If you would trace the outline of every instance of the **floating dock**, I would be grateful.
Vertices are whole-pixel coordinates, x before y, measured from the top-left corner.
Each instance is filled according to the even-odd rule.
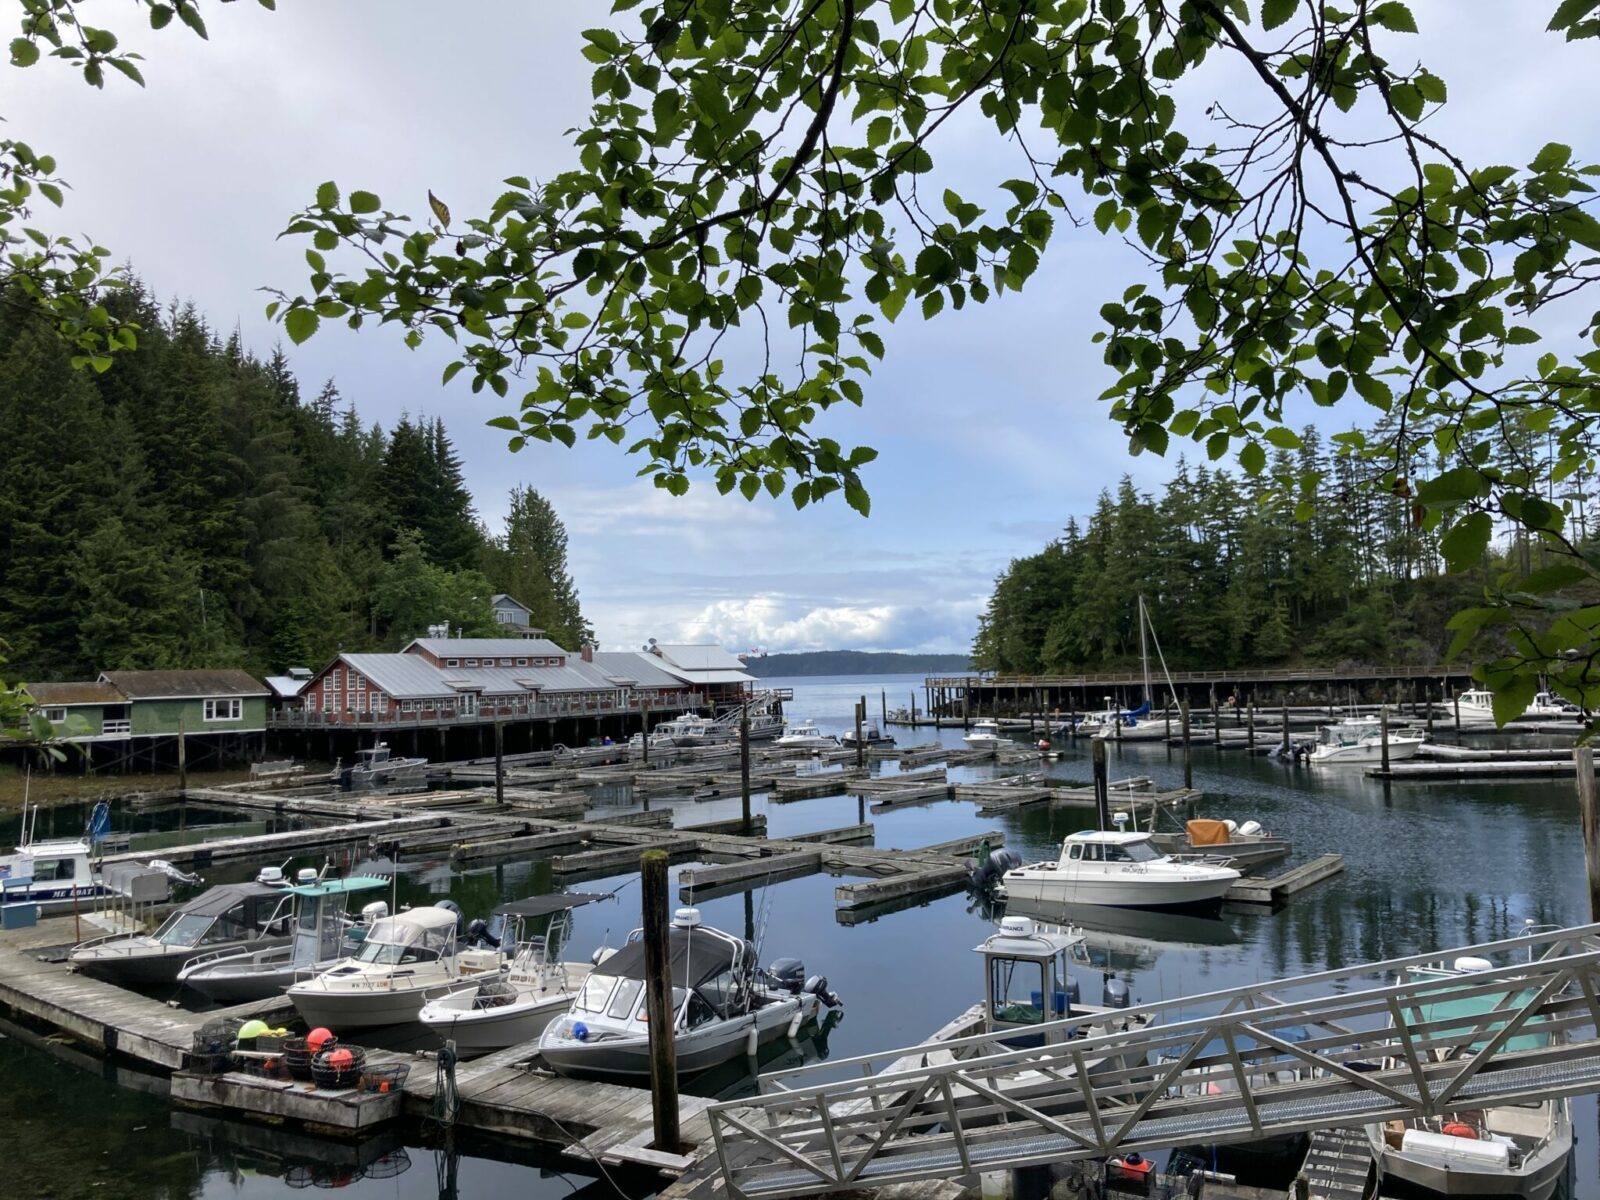
[[[1226,901],[1258,905],[1276,905],[1303,890],[1343,872],[1344,868],[1343,856],[1338,854],[1325,854],[1275,876],[1260,879],[1243,878],[1230,887],[1224,897]]]

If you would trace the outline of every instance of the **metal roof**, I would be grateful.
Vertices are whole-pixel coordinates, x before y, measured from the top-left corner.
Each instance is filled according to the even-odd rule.
[[[418,638],[409,643],[403,652],[409,653],[413,647],[419,647],[440,658],[491,657],[567,656],[569,652],[547,638],[488,638],[458,639]]]
[[[314,884],[293,886],[283,890],[292,894],[302,896],[318,896],[348,893],[390,887],[391,881],[385,877],[356,875],[338,879],[325,880]]]
[[[61,707],[81,705],[120,705],[126,703],[127,698],[112,685],[102,682],[57,682],[53,683],[32,683],[25,686],[26,693],[40,706]]]
[[[300,692],[310,681],[309,677],[297,677],[286,675],[270,675],[265,678],[265,682],[272,692],[275,698],[282,699],[289,699],[298,696]]]
[[[654,650],[671,664],[688,671],[727,670],[742,671],[743,663],[737,656],[717,645],[656,644]]]
[[[572,659],[563,667],[440,668],[418,654],[393,653],[385,654],[342,654],[340,660],[366,677],[381,690],[398,699],[451,697],[469,689],[488,695],[511,695],[535,691],[550,693],[582,691],[615,691],[617,686],[593,665]]]
[[[206,670],[133,671],[102,672],[100,680],[111,684],[130,699],[168,699],[222,696],[266,696],[270,693],[265,686],[245,671],[236,669],[210,669]]]
[[[609,678],[630,680],[634,686],[646,688],[680,688],[684,682],[683,678],[670,672],[659,658],[650,654],[634,651],[620,652],[594,652],[592,665],[606,674]]]

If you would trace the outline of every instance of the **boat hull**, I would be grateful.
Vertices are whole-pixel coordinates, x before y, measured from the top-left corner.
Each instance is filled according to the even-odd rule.
[[[1467,1166],[1428,1162],[1386,1149],[1379,1163],[1380,1182],[1385,1185],[1400,1183],[1416,1189],[1444,1196],[1518,1197],[1522,1200],[1551,1200],[1566,1166],[1566,1154],[1553,1152],[1540,1157],[1529,1170],[1506,1172],[1476,1169]]]
[[[1381,744],[1373,743],[1356,745],[1331,747],[1319,747],[1313,750],[1309,758],[1309,763],[1329,765],[1378,763],[1382,761],[1383,751]],[[1423,743],[1421,739],[1401,738],[1390,738],[1387,755],[1391,762],[1412,758]]]
[[[815,996],[807,994],[770,1003],[755,1012],[734,1019],[719,1021],[709,1028],[678,1033],[676,1040],[677,1067],[681,1077],[698,1073],[742,1055],[749,1044],[750,1032],[754,1027],[758,1045],[780,1037],[796,1022],[814,1018],[820,1006]],[[540,1055],[551,1069],[563,1076],[640,1083],[650,1078],[649,1037],[641,1036],[581,1042],[566,1036],[551,1038],[549,1029],[540,1041]]]
[[[338,1031],[360,1028],[373,1028],[414,1023],[427,998],[427,993],[452,981],[433,980],[425,985],[387,988],[381,987],[336,990],[297,985],[288,989],[289,997],[302,1018],[312,1027],[323,1026]]]
[[[177,985],[180,972],[191,960],[217,951],[259,949],[287,943],[287,938],[196,949],[192,947],[160,947],[103,945],[72,952],[69,958],[72,967],[87,976],[123,986],[148,986]]]
[[[1031,873],[1028,867],[1005,875],[1004,884],[1008,898],[1025,904],[1048,905],[1070,904],[1162,911],[1216,912],[1227,890],[1238,878],[1238,872],[1208,872],[1201,878],[1152,881],[1148,878],[1134,880],[1065,878],[1048,872]]]
[[[420,1010],[418,1019],[440,1042],[453,1041],[459,1054],[475,1055],[493,1052],[538,1039],[548,1025],[569,1010],[572,998],[570,994],[562,993],[524,1000],[492,1009],[449,1008],[438,1002],[429,1002]]]

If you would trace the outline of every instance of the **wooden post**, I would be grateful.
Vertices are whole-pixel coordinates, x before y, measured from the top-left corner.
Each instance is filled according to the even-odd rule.
[[[1380,702],[1380,728],[1381,746],[1380,750],[1381,762],[1381,768],[1385,775],[1389,772],[1390,764],[1388,732],[1389,728],[1387,705]]]
[[[965,686],[962,689],[962,715],[963,729],[970,730],[970,688]]]
[[[1210,705],[1214,745],[1220,747],[1222,741],[1218,701],[1214,685],[1210,692]]]
[[[503,751],[503,722],[497,718],[494,724],[495,780],[495,786],[496,804],[504,805],[504,774]]]
[[[910,715],[910,727],[914,729],[917,725],[917,708],[915,702],[915,693],[914,690],[909,693],[910,705],[909,713]]]
[[[1289,752],[1290,744],[1289,707],[1286,697],[1282,704],[1281,712],[1282,722],[1282,747],[1285,754]]]
[[[663,850],[648,850],[641,857],[641,884],[643,915],[643,938],[645,945],[646,991],[655,1149],[676,1154],[680,1148],[680,1138],[672,986],[668,949],[669,925],[668,854]]]
[[[1255,707],[1253,698],[1249,701],[1248,710],[1247,733],[1247,744],[1253,751],[1256,741],[1255,718]]]
[[[1093,781],[1100,830],[1110,830],[1112,826],[1109,804],[1106,752],[1104,739],[1095,738],[1092,743],[1092,759]]]
[[[188,783],[186,749],[186,736],[184,720],[181,716],[179,720],[177,743],[177,754],[180,792],[186,792]]]
[[[863,769],[865,765],[865,746],[863,736],[863,725],[866,708],[866,698],[861,696],[856,706],[854,721],[856,744],[856,764],[858,769]]]
[[[1454,717],[1454,729],[1458,734],[1461,728],[1460,709],[1460,698],[1458,693],[1453,697]]]
[[[888,728],[886,690],[880,690],[880,703],[881,725],[884,730]]]
[[[1431,684],[1426,688],[1426,727],[1430,740],[1434,731],[1435,709],[1435,705],[1432,699],[1431,690]]]
[[[750,747],[748,709],[747,701],[741,713],[740,728],[740,768],[742,828],[743,836],[751,837],[752,829],[750,786]]]
[[[1586,865],[1590,910],[1590,921],[1600,921],[1600,826],[1597,822],[1596,799],[1596,780],[1592,746],[1584,745],[1573,748],[1573,753]]]
[[[649,705],[647,700],[641,698],[641,725],[642,747],[642,761],[644,766],[648,768],[649,760],[649,744],[650,732],[648,722]]]
[[[1190,712],[1188,699],[1180,701],[1180,724],[1183,752],[1184,774],[1184,785],[1186,789],[1192,789],[1193,783]]]

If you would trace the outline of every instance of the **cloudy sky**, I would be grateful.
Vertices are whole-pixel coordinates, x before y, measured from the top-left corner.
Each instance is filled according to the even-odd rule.
[[[874,513],[864,521],[837,502],[796,514],[788,500],[748,503],[703,484],[676,501],[633,476],[639,465],[605,444],[506,451],[503,434],[483,424],[501,409],[459,386],[440,388],[441,348],[407,351],[390,332],[328,329],[290,354],[305,389],[331,376],[365,419],[391,423],[402,411],[443,415],[459,450],[482,517],[497,528],[512,484],[529,483],[551,498],[569,527],[573,570],[602,643],[617,649],[651,638],[716,641],[733,648],[965,650],[992,580],[1011,558],[1033,552],[1126,472],[1144,486],[1159,485],[1170,464],[1133,458],[1095,398],[1109,381],[1091,341],[1098,308],[1137,275],[1137,258],[1122,245],[1062,227],[1026,293],[926,324],[908,317],[891,331],[864,408],[832,421],[835,437],[882,451],[868,475]],[[219,328],[240,328],[248,345],[267,353],[280,335],[264,318],[262,287],[302,285],[304,243],[274,239],[323,179],[379,192],[388,206],[417,215],[431,187],[460,215],[482,209],[505,175],[551,176],[571,162],[562,132],[585,118],[590,66],[577,55],[580,29],[608,22],[609,4],[473,0],[280,0],[275,14],[247,2],[207,7],[212,39],[128,29],[123,43],[146,54],[144,90],[116,77],[98,94],[57,64],[0,72],[8,134],[55,154],[74,189],[60,222],[124,254],[159,296],[193,301]],[[1414,0],[1423,35],[1394,48],[1398,63],[1421,58],[1451,85],[1451,101],[1433,132],[1473,161],[1525,163],[1546,139],[1573,141],[1581,159],[1595,160],[1596,108],[1574,92],[1592,81],[1595,42],[1572,48],[1540,32],[1556,0]],[[997,160],[993,140],[960,129],[935,155],[957,177],[981,175]],[[1215,76],[1189,85],[1234,97],[1247,81]],[[96,17],[120,20],[134,10],[117,5]]]

